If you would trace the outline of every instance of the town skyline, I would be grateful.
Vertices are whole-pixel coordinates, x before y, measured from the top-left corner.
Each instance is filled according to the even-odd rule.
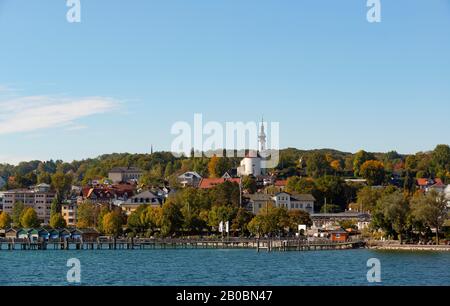
[[[294,0],[283,6],[271,1],[262,4],[252,0],[237,4],[199,0],[188,4],[178,1],[174,5],[156,1],[137,1],[133,7],[112,1],[107,7],[98,1],[85,1],[82,5],[82,19],[78,25],[66,21],[67,5],[63,2],[56,4],[51,1],[3,1],[0,5],[0,34],[3,38],[0,53],[0,138],[2,145],[0,163],[15,163],[25,160],[78,160],[112,152],[149,152],[152,142],[157,150],[169,151],[172,140],[171,127],[177,121],[191,122],[195,113],[202,113],[206,121],[228,122],[258,121],[263,114],[267,121],[280,122],[280,147],[309,149],[329,147],[348,152],[355,152],[362,148],[373,153],[395,150],[402,154],[431,150],[438,144],[449,142],[450,122],[447,117],[450,112],[450,60],[450,8],[447,2],[400,1],[383,3],[382,22],[375,24],[366,21],[366,1],[300,3]]]

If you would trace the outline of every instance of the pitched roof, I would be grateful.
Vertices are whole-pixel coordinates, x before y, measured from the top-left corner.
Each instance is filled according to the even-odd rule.
[[[199,185],[199,188],[202,189],[209,189],[221,184],[222,184],[228,181],[229,182],[233,182],[239,184],[240,182],[240,178],[233,178],[229,179],[221,178],[205,178],[203,179],[202,179]]]
[[[292,194],[291,196],[291,200],[304,201],[316,201],[316,200],[312,194]]]
[[[250,201],[272,201],[272,196],[268,194],[262,193],[254,193],[256,194],[252,194],[248,195]]]
[[[285,187],[287,184],[287,180],[276,180],[275,182],[275,186],[278,187]]]

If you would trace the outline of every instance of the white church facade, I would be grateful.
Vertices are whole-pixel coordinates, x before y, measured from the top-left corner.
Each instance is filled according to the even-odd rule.
[[[262,152],[266,150],[266,137],[264,123],[262,120],[261,129],[259,135],[258,134],[259,151],[250,151],[246,156],[240,163],[240,165],[237,169],[237,173],[239,177],[246,176],[253,176],[255,177],[263,175],[262,160],[261,155],[260,157],[259,152]]]

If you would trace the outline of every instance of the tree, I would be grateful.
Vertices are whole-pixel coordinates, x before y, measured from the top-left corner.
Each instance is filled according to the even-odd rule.
[[[412,214],[414,219],[418,221],[423,222],[428,227],[436,229],[436,243],[439,244],[439,231],[442,227],[446,220],[448,216],[447,211],[447,201],[444,195],[437,192],[434,190],[425,195],[421,194],[415,196],[412,200],[411,207],[412,205]]]
[[[55,229],[56,228],[63,228],[67,226],[66,222],[62,215],[58,213],[55,213],[51,215],[49,224],[50,226],[51,227]]]
[[[441,172],[450,171],[450,146],[448,145],[440,144],[442,145],[437,145],[432,154],[432,162],[435,164],[437,172]]]
[[[353,166],[354,174],[356,177],[360,176],[360,169],[361,167],[366,161],[371,160],[375,160],[375,156],[371,153],[369,153],[363,150],[361,150],[355,154],[353,161]]]
[[[382,191],[381,190],[372,188],[373,187],[366,186],[357,192],[357,199],[358,209],[361,211],[373,212],[379,199],[380,199],[382,195]]]
[[[120,210],[115,210],[113,211],[108,213],[104,215],[102,225],[105,234],[114,235],[112,236],[116,237],[121,233],[123,224],[123,218],[121,213]]]
[[[217,171],[219,160],[219,158],[215,155],[213,156],[212,156],[208,164],[208,168],[209,176],[212,178],[216,178],[220,177],[220,175]]]
[[[252,194],[254,194],[257,190],[257,183],[254,177],[249,176],[245,176],[242,180],[242,188]]]
[[[169,198],[163,205],[162,209],[161,220],[161,232],[162,236],[168,236],[172,234],[176,233],[176,231],[180,229],[183,223],[183,217],[179,205]]]
[[[25,208],[25,206],[22,202],[18,201],[13,204],[12,221],[13,219],[14,226],[19,227],[21,226],[21,216]]]
[[[308,227],[312,226],[312,221],[309,213],[305,211],[301,210],[290,210],[288,213],[290,220],[290,227],[296,229],[294,228],[298,228],[298,225],[305,225]]]
[[[51,209],[51,215],[60,213],[61,211],[61,206],[60,204],[57,196],[54,196],[56,197],[52,200]]]
[[[252,219],[253,217],[251,213],[244,208],[239,208],[234,219],[233,219],[231,228],[235,231],[235,232],[240,231],[241,235],[244,235],[247,231],[248,233],[248,227],[247,229],[248,224]]]
[[[98,214],[97,219],[96,229],[100,232],[104,232],[104,228],[103,223],[105,215],[107,215],[110,211],[108,206],[102,206]]]
[[[12,219],[9,215],[9,214],[5,212],[1,212],[3,213],[0,213],[0,227],[1,229],[5,229],[10,228],[12,223]]]
[[[77,227],[80,228],[90,228],[95,226],[96,224],[96,209],[94,204],[88,201],[84,201],[78,205],[77,214]]]
[[[325,155],[317,152],[313,152],[310,156],[309,155],[306,161],[308,175],[315,178],[331,173],[331,169]]]
[[[401,245],[403,242],[402,238],[403,234],[407,227],[408,216],[410,211],[408,203],[401,191],[396,191],[389,194],[383,195],[380,199],[377,204],[381,207],[385,220],[391,223],[393,228],[397,233]]]
[[[382,162],[374,160],[370,160],[362,164],[360,168],[360,175],[366,179],[369,185],[373,186],[374,185],[379,185],[384,181],[385,175],[385,170],[384,165]]]
[[[70,192],[73,180],[73,176],[70,174],[65,174],[62,172],[58,172],[51,176],[52,187],[55,189],[58,199],[65,199],[68,193]]]
[[[37,215],[36,211],[33,208],[29,207],[22,212],[22,215],[20,219],[20,222],[23,227],[28,228],[38,227],[40,226],[40,222]]]

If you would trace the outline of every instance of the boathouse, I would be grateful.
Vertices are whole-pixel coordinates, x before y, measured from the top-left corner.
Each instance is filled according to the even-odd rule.
[[[331,241],[336,242],[344,242],[348,241],[349,235],[349,233],[344,230],[336,230],[330,232],[330,237]]]

